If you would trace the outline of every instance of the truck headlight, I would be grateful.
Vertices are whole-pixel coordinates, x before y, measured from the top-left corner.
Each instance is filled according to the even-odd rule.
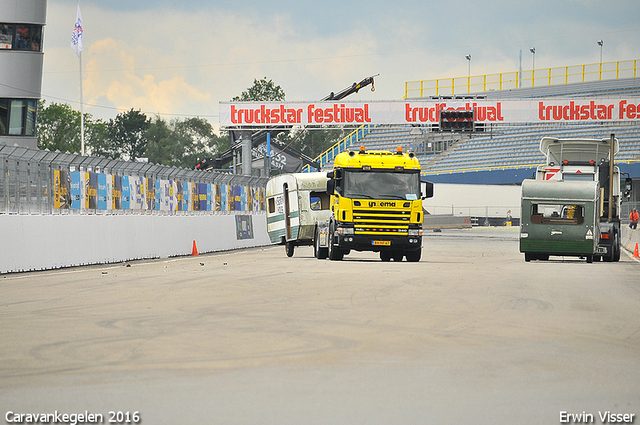
[[[340,235],[353,235],[354,233],[354,228],[338,228],[336,232]]]
[[[422,236],[423,234],[423,230],[421,229],[409,229],[408,231],[408,235],[411,236]]]

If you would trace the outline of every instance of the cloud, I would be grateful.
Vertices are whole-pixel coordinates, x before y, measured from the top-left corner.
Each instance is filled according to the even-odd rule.
[[[166,114],[178,114],[187,104],[211,101],[211,94],[199,90],[192,85],[186,83],[184,76],[179,74],[174,70],[172,76],[159,79],[151,73],[137,71],[136,57],[146,57],[158,55],[154,50],[139,46],[135,47],[129,45],[124,41],[108,38],[93,42],[86,52],[90,59],[87,63],[83,81],[85,98],[89,104],[100,102],[98,100],[105,97],[121,112],[133,108],[145,111]]]
[[[530,47],[536,46],[536,67],[553,67],[595,62],[600,55],[595,40],[604,38],[604,60],[635,59],[640,53],[640,45],[634,42],[639,32],[637,0],[620,2],[615,8],[600,8],[594,0],[564,1],[532,5],[523,1],[480,4],[462,0],[454,5],[413,0],[392,3],[375,0],[365,3],[331,0],[327,3],[253,2],[249,0],[223,0],[213,3],[202,0],[188,0],[184,2],[116,1],[98,0],[82,4],[86,50],[83,54],[85,101],[106,107],[84,109],[101,118],[114,117],[118,111],[134,108],[152,114],[157,112],[207,117],[216,125],[219,101],[228,101],[252,85],[254,79],[269,78],[284,89],[288,100],[318,100],[370,75],[378,74],[375,94],[368,91],[352,95],[353,99],[382,100],[397,99],[404,95],[404,82],[426,79],[467,76],[468,64],[463,55],[472,54],[471,74],[514,72],[519,68],[519,50],[523,51],[523,70],[531,66]],[[77,58],[68,45],[75,14],[75,2],[67,0],[48,0],[43,95],[58,99],[78,99]],[[473,20],[463,19],[471,13]]]

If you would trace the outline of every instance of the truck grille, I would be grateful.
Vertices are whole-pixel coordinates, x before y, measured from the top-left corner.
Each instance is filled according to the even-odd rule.
[[[411,215],[411,211],[401,210],[353,210],[354,230],[356,234],[385,234],[389,235],[398,234],[407,234]]]

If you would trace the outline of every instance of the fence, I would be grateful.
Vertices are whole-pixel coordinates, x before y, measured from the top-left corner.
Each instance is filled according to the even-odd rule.
[[[430,96],[440,96],[455,95],[530,87],[547,86],[592,81],[597,81],[606,79],[632,78],[638,76],[638,60],[621,61],[587,64],[501,73],[471,76],[415,81],[409,81],[405,83],[405,98],[412,98]]]
[[[182,168],[65,153],[45,151],[23,147],[0,145],[0,214],[126,214],[191,215],[225,213],[233,211],[265,211],[264,192],[267,178],[191,170]]]

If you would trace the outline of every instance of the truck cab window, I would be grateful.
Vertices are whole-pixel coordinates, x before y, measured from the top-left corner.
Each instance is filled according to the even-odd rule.
[[[344,184],[344,196],[353,198],[370,199],[390,199],[413,200],[421,199],[419,173],[378,172],[374,171],[366,172],[350,171],[345,173]]]

